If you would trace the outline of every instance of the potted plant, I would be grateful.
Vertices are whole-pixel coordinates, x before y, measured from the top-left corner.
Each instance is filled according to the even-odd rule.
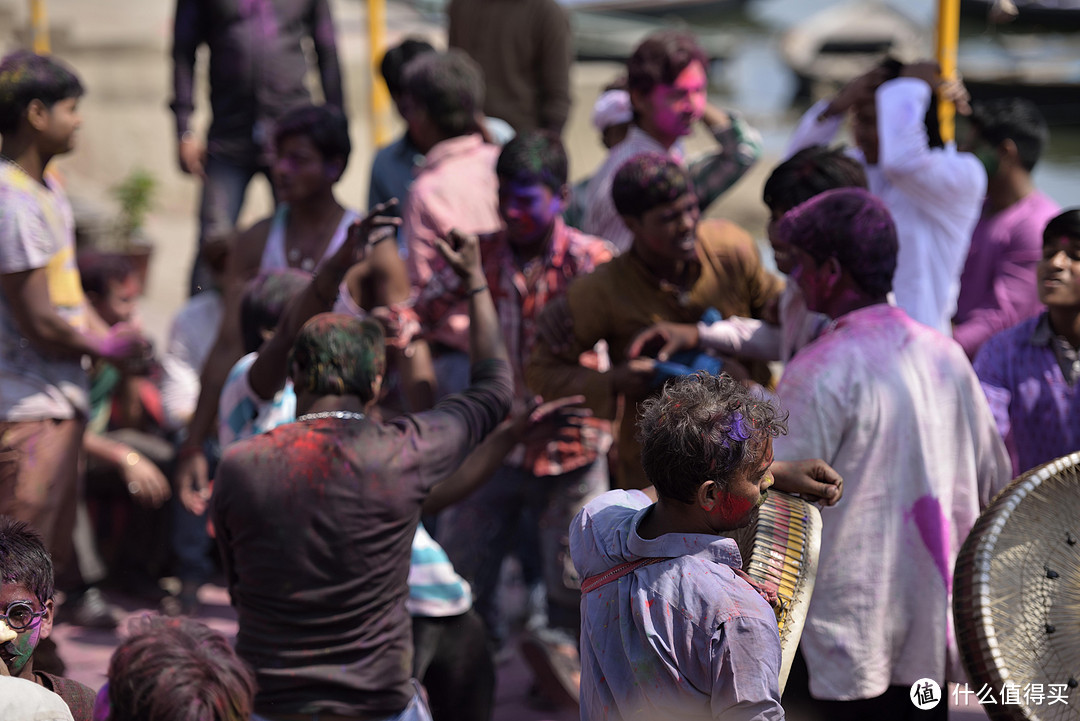
[[[151,172],[142,168],[134,168],[125,178],[110,189],[110,194],[118,204],[117,212],[111,222],[100,228],[93,246],[93,251],[103,255],[121,256],[129,260],[135,269],[140,283],[140,288],[144,288],[153,247],[152,243],[145,233],[144,226],[147,215],[153,207],[158,188],[158,181]]]

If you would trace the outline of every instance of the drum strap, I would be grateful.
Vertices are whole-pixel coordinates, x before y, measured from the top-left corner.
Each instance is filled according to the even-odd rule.
[[[584,579],[581,585],[582,594],[588,593],[633,572],[639,568],[670,559],[666,557],[648,557],[622,563],[606,571]]]
[[[648,557],[622,563],[604,572],[588,577],[581,582],[581,593],[586,594],[633,572],[642,567],[671,559],[669,557]],[[744,580],[772,606],[776,607],[779,602],[776,590],[764,587],[740,569],[733,567],[733,571]]]

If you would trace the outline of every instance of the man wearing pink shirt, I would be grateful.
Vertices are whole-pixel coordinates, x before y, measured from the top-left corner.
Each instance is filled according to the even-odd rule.
[[[962,149],[971,152],[983,163],[988,175],[987,195],[979,222],[975,227],[961,278],[956,314],[953,319],[953,336],[971,359],[991,336],[1037,314],[1043,308],[1036,289],[1036,267],[1042,256],[1043,228],[1060,211],[1057,203],[1036,189],[1032,181],[1031,173],[1048,139],[1047,124],[1035,105],[1021,98],[1004,98],[973,104],[970,132],[961,144]]]
[[[406,65],[403,83],[403,110],[414,141],[425,156],[405,203],[402,232],[408,254],[407,264],[413,288],[456,290],[460,281],[438,253],[434,240],[445,237],[452,227],[469,234],[490,234],[502,228],[498,210],[498,183],[494,169],[500,148],[485,142],[479,122],[484,92],[483,78],[477,65],[458,49],[443,53],[426,53]],[[441,392],[453,392],[467,386],[468,317],[464,300],[452,307],[429,332]]]

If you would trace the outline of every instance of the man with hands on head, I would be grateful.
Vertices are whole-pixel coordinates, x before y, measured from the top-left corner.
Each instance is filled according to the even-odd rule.
[[[831,143],[845,116],[851,116],[851,129],[857,148],[851,152],[865,166],[869,190],[884,201],[895,221],[900,244],[893,290],[896,302],[912,318],[950,336],[952,317],[956,309],[960,280],[973,231],[979,219],[988,178],[982,164],[973,154],[958,152],[954,144],[932,148],[926,120],[933,92],[956,103],[959,114],[970,113],[967,93],[960,81],[944,81],[937,62],[901,63],[890,59],[847,84],[832,100],[821,100],[805,113],[789,142],[788,157],[807,146]]]
[[[612,242],[621,254],[630,248],[633,235],[613,201],[611,193],[614,177],[626,161],[639,154],[655,153],[667,156],[688,170],[699,209],[703,211],[745,174],[761,154],[761,136],[733,111],[726,111],[707,103],[708,59],[690,32],[662,31],[646,37],[627,61],[627,80],[634,116],[633,122],[625,139],[613,148],[586,188],[584,231]],[[691,134],[699,122],[716,140],[716,148],[692,161],[686,159],[681,139]]]

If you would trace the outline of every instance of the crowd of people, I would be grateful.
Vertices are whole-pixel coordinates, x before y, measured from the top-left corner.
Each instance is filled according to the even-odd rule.
[[[907,718],[918,711],[905,698],[914,680],[963,681],[951,617],[952,565],[979,513],[1015,475],[1080,449],[1080,209],[1061,211],[1031,180],[1049,131],[1035,106],[1018,99],[974,103],[932,63],[881,62],[808,110],[763,188],[775,273],[747,229],[704,212],[762,157],[760,136],[739,113],[708,101],[708,60],[690,33],[663,30],[644,39],[596,102],[591,118],[609,156],[588,180],[572,187],[561,133],[569,110],[569,24],[553,0],[492,9],[478,0],[453,0],[447,52],[412,38],[386,51],[380,68],[406,131],[374,157],[368,208],[348,208],[334,192],[352,152],[332,23],[325,0],[236,9],[231,3],[177,0],[173,109],[180,169],[203,180],[191,297],[176,313],[165,348],[155,353],[138,322],[139,272],[124,259],[75,245],[75,217],[50,160],[74,149],[83,87],[76,71],[54,58],[20,50],[0,60],[0,670],[4,718],[51,708],[56,718],[295,721],[492,719],[497,664],[517,647],[534,671],[534,702],[580,707],[582,719],[783,719],[789,697],[826,719]],[[781,703],[779,632],[768,594],[746,577],[731,531],[746,525],[772,487],[822,505],[821,560],[798,656]],[[55,621],[116,628],[110,588],[140,598],[160,613],[139,621],[116,651],[100,692],[68,679],[50,634]],[[200,586],[221,578],[239,618],[235,644],[198,623]],[[212,120],[205,144],[191,131],[195,54],[209,45]],[[235,228],[246,185],[257,172],[271,179],[276,209],[249,228]],[[510,556],[516,559],[528,596],[524,622],[513,617],[500,590]],[[934,97],[954,101],[964,119],[958,143],[941,143],[932,111]],[[302,39],[313,40],[325,103],[311,104]],[[699,157],[687,157],[682,140],[700,127],[716,141]],[[831,145],[847,119],[854,146]]]

